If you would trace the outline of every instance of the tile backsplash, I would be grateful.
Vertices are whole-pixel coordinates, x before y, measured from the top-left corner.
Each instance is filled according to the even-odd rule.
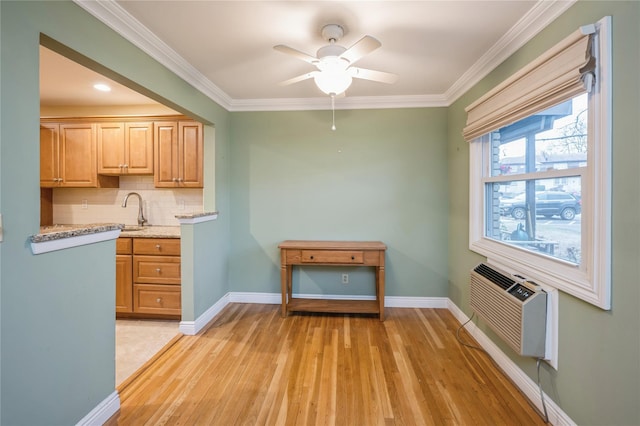
[[[81,224],[110,222],[136,226],[138,213],[138,197],[129,197],[126,208],[122,207],[123,200],[129,192],[137,192],[142,197],[144,217],[148,220],[147,225],[166,226],[176,226],[180,225],[175,215],[203,212],[203,198],[202,189],[176,189],[154,188],[153,176],[120,176],[120,188],[107,189],[103,188],[57,188],[53,190],[53,224]]]

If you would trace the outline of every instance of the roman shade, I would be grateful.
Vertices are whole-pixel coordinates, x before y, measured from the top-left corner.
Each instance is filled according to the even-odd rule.
[[[467,124],[463,130],[464,138],[469,141],[557,104],[578,94],[590,90],[594,80],[596,61],[592,53],[595,25],[587,25],[576,31],[528,65],[466,108],[467,116]]]

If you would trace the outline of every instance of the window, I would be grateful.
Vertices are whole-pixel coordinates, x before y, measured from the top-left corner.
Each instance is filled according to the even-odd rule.
[[[468,120],[464,133],[470,144],[470,249],[484,255],[490,260],[537,281],[574,295],[605,309],[610,309],[610,51],[609,18],[604,18],[595,25],[582,28],[525,68],[467,108]]]

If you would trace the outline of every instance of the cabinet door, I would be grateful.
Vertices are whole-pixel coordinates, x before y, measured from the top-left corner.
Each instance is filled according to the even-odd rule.
[[[203,128],[202,124],[197,122],[181,121],[179,124],[179,150],[178,159],[179,157],[178,170],[179,186],[184,187],[200,188],[203,187]]]
[[[116,255],[116,313],[128,313],[133,312],[133,290],[132,267],[132,255]]]
[[[154,182],[156,187],[176,187],[178,175],[177,165],[178,161],[178,122],[154,122]]]
[[[98,173],[107,174],[121,174],[124,170],[126,162],[125,157],[125,132],[123,123],[97,123],[97,143]]]
[[[154,172],[153,165],[153,126],[151,122],[137,122],[133,123],[125,123],[126,174],[151,174]]]
[[[40,187],[51,187],[59,185],[57,180],[60,176],[59,167],[59,126],[56,124],[50,124],[46,123],[40,125]]]
[[[90,123],[79,123],[77,124],[60,124],[60,134],[61,160],[60,164],[62,181],[61,186],[74,187],[97,187],[97,168],[95,130],[95,125]]]

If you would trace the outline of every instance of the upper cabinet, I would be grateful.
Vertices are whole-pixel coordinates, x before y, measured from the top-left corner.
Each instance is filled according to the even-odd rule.
[[[119,188],[119,176],[132,175],[154,175],[155,186],[161,188],[203,188],[203,127],[201,123],[178,116],[160,117],[85,117],[77,119],[66,119],[42,118],[40,126],[40,184],[42,188],[67,187],[96,187]]]
[[[96,124],[80,122],[78,123],[41,123],[40,132],[40,162],[41,166],[40,177],[41,187],[118,187],[118,181],[107,177],[101,178],[97,175],[96,155]]]
[[[40,125],[40,187],[48,187],[59,186],[57,183],[61,181],[59,167],[60,150],[59,145],[59,125],[45,123]]]
[[[179,187],[188,188],[203,188],[203,127],[201,123],[189,120],[154,122],[154,182],[156,187],[175,188]]]
[[[105,122],[97,124],[98,173],[112,175],[153,175],[153,122]]]

